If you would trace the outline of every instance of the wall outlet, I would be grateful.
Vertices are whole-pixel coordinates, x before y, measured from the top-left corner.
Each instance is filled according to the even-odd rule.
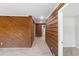
[[[52,50],[53,48],[54,47],[49,48]]]
[[[0,42],[1,47],[3,44],[3,42]]]

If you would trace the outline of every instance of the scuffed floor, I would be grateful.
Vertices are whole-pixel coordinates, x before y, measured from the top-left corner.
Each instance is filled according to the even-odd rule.
[[[45,41],[45,38],[43,34],[43,37],[35,37],[35,40],[34,40],[32,48],[0,48],[0,56],[52,56],[52,54],[49,49]]]

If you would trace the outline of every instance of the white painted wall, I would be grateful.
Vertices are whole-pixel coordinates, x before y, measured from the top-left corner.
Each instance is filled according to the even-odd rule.
[[[63,37],[64,47],[74,47],[75,45],[75,17],[64,17],[63,21],[64,19],[64,22],[63,25],[64,23],[63,28]],[[78,34],[79,34],[79,33],[78,32]]]
[[[75,23],[75,29],[76,41],[76,47],[78,47],[79,49],[79,16],[74,17],[76,18]]]
[[[79,48],[79,11],[78,13],[79,9],[79,3],[75,4],[75,3],[71,4],[70,4],[61,11],[63,11],[64,19],[64,33],[63,31],[64,35],[64,47],[73,47],[74,46]],[[65,17],[66,16],[68,17]]]

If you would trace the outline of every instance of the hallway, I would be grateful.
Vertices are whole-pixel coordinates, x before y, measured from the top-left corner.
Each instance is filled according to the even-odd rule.
[[[44,34],[42,37],[35,37],[35,40],[34,40],[32,48],[0,48],[0,56],[52,56],[52,54],[49,49],[45,41],[45,40],[44,36],[45,38]]]
[[[2,12],[0,15],[1,15],[0,18],[0,55],[5,56],[52,56],[52,54],[55,54],[55,56],[58,56],[58,11],[61,7],[62,5],[63,7],[64,3],[60,4],[59,5],[56,9],[56,12],[55,10],[53,14],[53,12],[50,14],[49,14],[57,4],[58,3],[45,3],[47,4],[41,3],[42,4],[35,3],[31,4],[33,3],[22,3],[18,4],[16,3],[12,4],[12,3],[10,4],[0,4],[0,9],[1,7],[0,11]],[[43,34],[44,32],[45,34]],[[45,26],[42,26],[43,25]],[[46,38],[45,36],[46,35]],[[29,47],[31,48],[28,48]]]

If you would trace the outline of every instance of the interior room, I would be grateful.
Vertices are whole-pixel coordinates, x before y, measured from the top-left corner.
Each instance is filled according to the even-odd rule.
[[[72,54],[74,55],[78,55],[78,52],[77,53],[75,52],[71,52],[74,50],[78,51],[78,15],[78,11],[79,7],[78,6],[79,4],[70,4],[62,10],[63,14],[63,20],[64,18],[63,24],[61,23],[62,19],[60,19],[61,17],[61,13],[59,13],[60,9],[66,5],[66,3],[0,3],[0,55],[3,56],[57,56],[62,55],[62,54],[62,50],[64,52],[63,54],[66,55]],[[62,26],[60,25],[63,25],[64,29],[63,27],[64,32],[63,30],[63,35],[60,35],[62,34]],[[61,41],[62,37],[63,36],[65,37],[63,37],[64,41],[65,42],[63,42]],[[63,43],[64,43],[64,45],[62,48],[61,45],[63,45]],[[67,49],[71,49],[70,51]],[[63,50],[61,49],[63,48]],[[67,53],[68,51],[68,54]]]
[[[62,11],[63,15],[63,45],[64,43],[63,48],[63,55],[66,56],[79,56],[79,22],[78,24],[79,20],[79,3],[71,3],[65,7]]]
[[[51,47],[47,44],[48,42],[47,37],[50,37],[47,34],[49,33],[45,31],[47,31],[46,28],[47,28],[46,25],[46,19],[48,18],[46,18],[57,4],[58,3],[0,3],[0,56],[55,56],[55,54],[53,52],[53,48]],[[56,51],[57,51],[57,50],[57,43],[55,48],[56,48],[56,49],[55,49],[54,49],[56,53],[56,55],[58,55]],[[57,31],[56,29],[55,34]],[[55,24],[56,26],[58,25],[56,24]],[[54,20],[53,22],[55,23]],[[57,39],[56,37],[55,39]]]

